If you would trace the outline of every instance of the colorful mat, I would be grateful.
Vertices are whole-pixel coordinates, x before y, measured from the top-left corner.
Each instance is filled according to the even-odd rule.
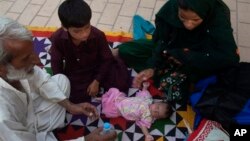
[[[59,140],[64,140],[76,138],[83,135],[87,134],[96,128],[102,126],[104,122],[110,121],[114,126],[118,134],[118,141],[144,141],[144,136],[139,127],[135,123],[131,121],[126,121],[123,117],[108,119],[104,115],[100,115],[100,118],[94,121],[92,121],[83,115],[73,116],[67,113],[67,121],[68,125],[64,128],[55,130],[54,132],[58,139]],[[194,121],[194,113],[190,106],[181,106],[178,104],[174,104],[173,108],[175,112],[173,114],[170,119],[159,120],[155,122],[152,126],[150,130],[151,135],[153,135],[155,141],[182,141],[186,139],[188,132],[187,128],[184,123],[184,120],[192,126]],[[50,56],[49,52],[48,52],[51,46],[51,42],[48,38],[57,28],[46,28],[32,27],[28,27],[32,32],[34,36],[34,42],[35,50],[39,55],[44,68],[47,72],[51,73]],[[120,33],[109,32],[105,32],[108,41],[111,48],[115,47],[119,44],[126,41],[132,40],[132,35],[128,33],[118,32]],[[129,91],[129,96],[134,96],[138,89],[130,88]],[[92,103],[96,106],[99,112],[101,108],[101,104],[93,101]],[[133,69],[128,69],[131,74],[131,77],[135,77],[136,73]],[[157,94],[154,93],[154,89],[150,89],[150,91],[153,95],[157,97]]]

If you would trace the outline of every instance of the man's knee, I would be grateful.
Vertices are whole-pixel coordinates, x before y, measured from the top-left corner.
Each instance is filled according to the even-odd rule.
[[[55,82],[56,82],[59,88],[62,92],[65,92],[63,93],[67,96],[65,97],[69,97],[70,93],[70,84],[69,80],[65,75],[61,74],[57,74],[51,77],[51,79]]]

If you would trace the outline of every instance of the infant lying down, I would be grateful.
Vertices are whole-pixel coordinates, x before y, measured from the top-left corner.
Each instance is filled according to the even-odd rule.
[[[148,128],[149,129],[150,128],[152,123],[157,119],[169,118],[171,116],[172,112],[172,108],[168,102],[163,100],[153,100],[152,96],[151,95],[147,89],[149,86],[149,82],[144,82],[143,85],[143,89],[138,92],[137,93],[135,97],[127,97],[125,93],[119,91],[118,89],[114,88],[110,88],[107,92],[103,94],[101,98],[96,98],[97,100],[102,101],[102,113],[106,115],[105,116],[109,118],[113,118],[121,116],[128,120],[135,121],[137,125],[141,128],[142,131],[145,136],[145,141],[150,141],[154,140],[153,136],[149,134]]]

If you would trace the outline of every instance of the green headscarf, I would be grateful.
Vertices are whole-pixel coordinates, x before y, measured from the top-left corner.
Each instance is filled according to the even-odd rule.
[[[186,3],[188,7],[196,13],[203,19],[205,20],[207,18],[211,15],[215,6],[215,2],[218,0],[184,0]]]
[[[230,15],[228,7],[225,5],[223,1],[219,0],[183,0],[187,6],[188,7],[202,18],[204,22],[202,23],[206,23],[207,21],[211,22],[209,21],[214,18],[217,11],[216,11],[218,7],[218,2],[219,4],[220,9],[223,9],[224,12],[227,12],[228,19]],[[169,0],[160,10],[156,15],[156,17],[160,17],[162,19],[166,22],[174,26],[179,27],[183,27],[183,25],[180,20],[178,16],[178,8],[179,8],[177,0]]]
[[[201,72],[205,74],[207,71],[207,74],[212,73],[219,70],[224,69],[239,62],[239,57],[236,53],[237,47],[233,35],[233,31],[231,27],[230,17],[230,13],[229,8],[225,5],[223,1],[219,0],[183,0],[190,9],[198,14],[203,20],[202,24],[195,28],[194,30],[190,31],[186,29],[183,24],[180,20],[178,16],[178,10],[179,6],[177,0],[169,0],[160,10],[156,15],[156,29],[153,38],[154,41],[161,42],[163,41],[167,44],[161,45],[157,52],[159,52],[164,49],[167,49],[171,56],[175,57],[177,59],[185,65],[184,69],[191,74],[197,74]],[[154,60],[161,60],[157,54],[151,62],[155,62]],[[189,48],[189,53],[183,51],[183,48]]]

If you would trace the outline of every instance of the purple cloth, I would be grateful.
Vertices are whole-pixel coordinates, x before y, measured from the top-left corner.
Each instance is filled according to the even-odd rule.
[[[91,82],[95,79],[99,81],[101,86],[107,90],[111,87],[116,87],[121,90],[127,91],[129,84],[129,77],[128,73],[127,68],[121,60],[114,58],[109,48],[107,40],[105,34],[101,31],[94,27],[91,27],[91,32],[87,41],[81,42],[79,46],[74,45],[68,33],[61,28],[56,31],[51,37],[52,46],[50,51],[51,53],[51,65],[53,74],[61,73],[66,75],[69,79],[71,84],[71,89],[70,100],[75,103],[90,101],[91,97],[87,93],[87,88]]]

